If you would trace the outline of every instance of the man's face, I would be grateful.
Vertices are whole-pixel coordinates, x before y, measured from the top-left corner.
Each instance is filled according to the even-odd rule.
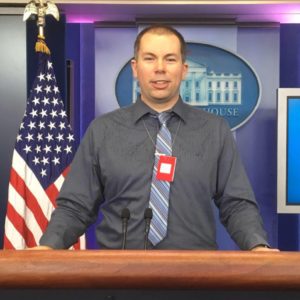
[[[172,34],[165,34],[159,35],[155,33],[147,32],[142,38],[140,44],[140,48],[137,54],[137,58],[132,60],[132,68],[134,77],[138,79],[141,90],[141,97],[143,101],[151,106],[151,104],[155,106],[158,104],[166,103],[174,105],[177,101],[179,96],[180,83],[184,78],[188,69],[187,64],[183,63],[180,48],[180,43],[177,37]]]

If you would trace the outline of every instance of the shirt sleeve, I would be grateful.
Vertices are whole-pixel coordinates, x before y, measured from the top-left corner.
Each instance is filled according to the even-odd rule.
[[[89,225],[96,221],[100,204],[103,202],[103,190],[100,179],[100,168],[97,162],[97,151],[94,140],[94,135],[91,126],[87,132],[78,149],[71,166],[70,172],[65,180],[57,200],[57,206],[52,215],[48,226],[40,241],[40,245],[44,245],[49,246],[55,249],[66,249],[73,245],[86,230]]]
[[[248,179],[238,153],[236,145],[231,132],[226,122],[222,120],[220,129],[221,135],[222,145],[218,163],[217,193],[215,197],[215,203],[219,209],[220,219],[222,223],[226,228],[232,238],[242,250],[247,250],[251,249],[257,245],[262,244],[268,246],[267,237],[259,211],[255,197]]]

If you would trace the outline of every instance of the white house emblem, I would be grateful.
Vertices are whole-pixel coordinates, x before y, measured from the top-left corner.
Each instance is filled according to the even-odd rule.
[[[248,63],[240,57],[235,54],[223,49],[210,45],[204,44],[188,43],[188,57],[187,62],[189,66],[189,71],[180,88],[180,93],[183,101],[191,105],[226,118],[232,130],[236,129],[248,121],[255,111],[258,106],[260,99],[260,86],[258,77]],[[129,61],[120,72],[116,84],[116,93],[117,99],[121,107],[136,101],[140,90],[138,82],[132,78]]]

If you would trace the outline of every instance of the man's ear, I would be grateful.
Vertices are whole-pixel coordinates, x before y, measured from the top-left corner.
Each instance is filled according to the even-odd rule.
[[[137,63],[136,59],[132,59],[131,61],[131,65],[132,71],[134,78],[138,79],[137,78]]]
[[[184,63],[182,75],[182,80],[184,80],[188,72],[189,67],[187,63]]]

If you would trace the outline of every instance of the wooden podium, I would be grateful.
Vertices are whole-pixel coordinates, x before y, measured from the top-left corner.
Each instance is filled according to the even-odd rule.
[[[37,291],[45,296],[39,294],[39,299],[155,299],[201,299],[204,294],[207,299],[255,299],[257,295],[264,295],[263,299],[278,299],[273,296],[283,293],[286,299],[300,299],[300,254],[295,252],[284,252],[272,253],[268,252],[224,251],[148,251],[122,250],[114,251],[96,250],[74,251],[63,250],[49,251],[12,251],[8,250],[0,252],[0,299],[26,299],[26,290],[28,298],[34,298],[33,294]],[[224,297],[224,293],[229,293],[229,297]],[[153,295],[147,298],[149,291]],[[265,297],[270,294],[270,298]]]

